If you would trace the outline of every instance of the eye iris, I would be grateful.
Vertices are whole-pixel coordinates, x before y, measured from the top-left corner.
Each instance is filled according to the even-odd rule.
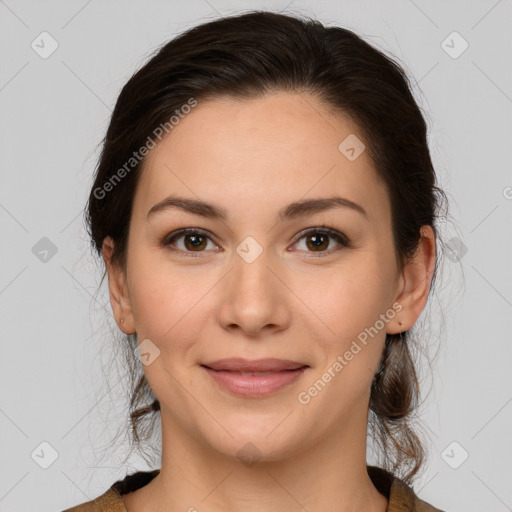
[[[321,232],[317,232],[313,235],[308,235],[304,238],[308,241],[306,242],[308,249],[318,252],[320,250],[328,249],[330,235]],[[196,252],[205,248],[206,246],[207,237],[197,233],[193,233],[191,234],[184,234],[183,236],[186,249]]]
[[[317,250],[317,249],[321,248],[326,248],[328,245],[328,236],[320,233],[321,234],[309,235],[307,238],[307,245],[309,249]],[[312,240],[313,245],[311,247],[309,240]],[[322,244],[326,246],[322,247]]]
[[[196,234],[188,234],[190,235],[185,235],[184,240],[185,238],[185,245],[188,249],[192,247],[194,249],[202,249],[205,247],[206,243],[206,237]],[[189,242],[193,245],[189,246],[188,242]]]

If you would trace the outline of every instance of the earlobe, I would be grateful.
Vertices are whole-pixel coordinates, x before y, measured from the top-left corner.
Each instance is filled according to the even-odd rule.
[[[398,317],[394,317],[396,318],[388,322],[386,332],[388,334],[398,334],[407,330],[408,328],[403,320],[399,320]]]
[[[402,308],[393,321],[389,322],[387,332],[389,334],[397,334],[411,328],[420,316],[426,304],[435,267],[436,259],[436,245],[435,234],[431,226],[426,225],[421,227],[421,238],[414,257],[406,263],[404,268],[400,277],[400,285],[398,289],[398,295],[394,300],[402,304]]]
[[[108,277],[109,294],[111,305],[116,322],[120,330],[127,334],[135,333],[135,329],[128,290],[126,283],[126,279],[124,271],[117,266],[112,260],[112,256],[114,248],[114,242],[111,237],[106,237],[103,242],[102,249],[102,253],[106,266]]]

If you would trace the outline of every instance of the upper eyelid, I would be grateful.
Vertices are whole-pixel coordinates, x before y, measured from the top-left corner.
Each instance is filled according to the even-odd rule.
[[[163,240],[164,243],[169,243],[179,238],[187,235],[196,233],[200,235],[204,236],[211,240],[212,242],[216,243],[214,237],[209,232],[204,230],[200,228],[183,228],[175,231],[164,237]]]

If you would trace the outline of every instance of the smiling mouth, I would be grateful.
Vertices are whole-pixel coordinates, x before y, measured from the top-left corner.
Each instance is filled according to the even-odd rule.
[[[266,373],[274,373],[286,370],[295,370],[309,365],[297,361],[273,358],[268,358],[252,360],[241,358],[226,358],[215,361],[208,362],[200,365],[219,371],[247,372]]]
[[[248,398],[260,398],[272,395],[296,381],[310,367],[306,364],[294,369],[282,369],[278,371],[247,371],[227,370],[223,369],[219,370],[213,369],[205,365],[200,365],[223,390],[235,395]]]

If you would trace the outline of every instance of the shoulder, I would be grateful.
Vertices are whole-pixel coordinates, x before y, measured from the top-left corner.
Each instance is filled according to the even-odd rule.
[[[442,512],[440,509],[436,508],[417,497],[411,488],[400,480],[395,479],[392,485],[389,503],[388,512],[407,512],[411,511],[418,512]]]
[[[107,491],[98,497],[90,501],[86,502],[65,510],[62,512],[127,512],[127,511],[121,496],[124,494],[134,491],[148,483],[159,473],[159,469],[150,471],[140,471],[130,475],[127,475],[124,479],[116,481]]]
[[[86,502],[65,510],[64,512],[126,512],[121,496],[114,488],[110,488],[105,493],[93,500]]]
[[[369,466],[368,472],[374,484],[381,493],[388,497],[389,501],[387,512],[443,512],[418,498],[410,487],[401,480],[380,468]],[[138,472],[116,482],[103,494],[95,499],[65,510],[64,512],[127,512],[121,495],[137,489],[149,482],[158,474],[159,469],[147,472]]]
[[[387,512],[443,512],[436,508],[422,500],[418,498],[411,487],[401,480],[388,472],[380,468],[369,466],[368,471],[370,478],[378,490],[389,499]]]

